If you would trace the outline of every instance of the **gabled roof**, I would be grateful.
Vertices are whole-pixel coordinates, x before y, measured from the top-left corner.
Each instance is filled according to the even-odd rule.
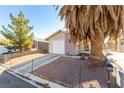
[[[47,37],[45,40],[47,40],[52,37],[56,35],[61,32],[64,33],[66,32],[63,30],[59,30],[55,32]]]
[[[49,42],[44,39],[40,38],[35,38],[32,40],[39,42]]]

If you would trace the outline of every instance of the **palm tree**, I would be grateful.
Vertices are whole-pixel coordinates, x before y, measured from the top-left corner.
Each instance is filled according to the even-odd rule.
[[[124,27],[124,7],[120,5],[65,5],[61,7],[59,15],[60,15],[62,21],[63,20],[64,20],[66,29],[69,33],[71,41],[76,45],[77,44],[81,42],[88,41],[90,41],[91,45],[91,52],[90,57],[91,59],[100,60],[104,60],[103,52],[103,42],[106,37],[111,36],[109,37],[116,40],[120,32],[123,31]],[[104,61],[100,61],[98,62],[102,62]]]

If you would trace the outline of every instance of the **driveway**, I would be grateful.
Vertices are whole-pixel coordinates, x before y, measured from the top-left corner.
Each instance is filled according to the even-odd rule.
[[[7,72],[4,72],[1,68],[0,71],[0,88],[35,88],[35,87],[28,83],[18,78],[13,75],[12,75]]]

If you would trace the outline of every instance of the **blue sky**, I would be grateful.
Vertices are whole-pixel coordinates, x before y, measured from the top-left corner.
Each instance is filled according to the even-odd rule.
[[[30,23],[29,25],[34,27],[32,31],[34,32],[35,36],[35,37],[40,38],[45,38],[54,32],[55,32],[60,29],[63,29],[64,28],[64,24],[65,23],[61,22],[59,15],[58,17],[59,10],[57,11],[56,12],[55,7],[51,6],[41,5],[40,6],[36,5],[29,6],[23,5],[19,6],[18,4],[18,6],[14,6],[10,5],[11,6],[0,6],[0,26],[3,25],[5,25],[7,28],[7,26],[11,21],[9,15],[11,13],[16,16],[17,16],[21,9],[21,12],[22,10],[25,15],[25,18],[30,19]]]

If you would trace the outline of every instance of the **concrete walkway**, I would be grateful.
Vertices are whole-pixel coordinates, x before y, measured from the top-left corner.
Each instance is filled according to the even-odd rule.
[[[124,71],[124,53],[118,52],[114,52],[110,51],[108,52],[112,54],[106,57],[110,60],[112,60],[112,62],[113,62],[115,66],[119,67],[120,69]]]
[[[11,69],[15,70],[14,71],[23,75],[25,75],[31,72],[41,66],[52,62],[60,56],[56,55],[46,55],[48,56],[39,57],[41,58],[31,60],[31,61],[26,64],[21,65],[23,64],[16,66],[12,67]]]
[[[50,88],[65,88],[65,87],[57,83],[47,80],[40,78],[32,74],[28,74],[28,78],[29,78],[37,82],[44,84],[48,84]]]
[[[108,51],[110,54],[110,55],[106,57],[110,60],[111,60],[112,64],[114,69],[113,68],[114,72],[113,70],[114,73],[115,78],[116,76],[116,83],[118,87],[124,88],[124,53],[120,52],[116,52]]]

